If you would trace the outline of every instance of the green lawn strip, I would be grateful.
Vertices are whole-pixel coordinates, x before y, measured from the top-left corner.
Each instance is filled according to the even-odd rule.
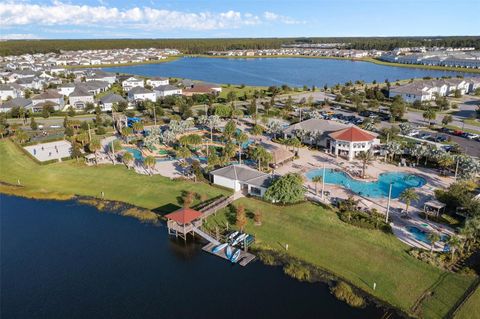
[[[443,278],[433,290],[432,296],[426,298],[422,304],[420,316],[426,318],[436,318],[440,319],[444,317],[447,312],[452,308],[452,303],[454,303],[462,297],[464,293],[472,283],[472,278],[469,276],[462,276],[449,273]]]
[[[480,304],[480,287],[478,287],[475,291],[467,300],[461,307],[456,314],[454,318],[457,319],[480,319],[480,310],[479,312]]]
[[[312,204],[306,203],[285,207],[280,207],[252,199],[239,199],[234,205],[243,204],[250,213],[256,209],[261,212],[263,219],[263,226],[253,226],[250,220],[246,230],[255,235],[259,244],[273,249],[282,250],[285,243],[289,245],[288,253],[295,257],[302,259],[349,281],[355,285],[380,299],[408,312],[417,300],[421,296],[437,281],[444,272],[409,256],[407,252],[408,246],[400,242],[395,236],[376,231],[362,229],[351,226],[340,221],[335,213]],[[469,282],[473,281],[473,277],[464,277],[453,273],[449,280],[461,287],[465,281]],[[445,314],[459,297],[457,293],[445,297],[446,308],[439,310]],[[226,214],[219,214],[211,219],[210,225],[217,224],[221,225],[225,224]],[[377,282],[377,288],[373,292],[372,285]]]
[[[127,170],[124,165],[106,165],[88,167],[81,163],[71,161],[46,165],[39,165],[35,163],[23,153],[9,140],[2,140],[0,144],[0,181],[13,184],[17,184],[18,179],[25,187],[25,191],[33,197],[37,193],[41,194],[50,193],[69,195],[100,196],[100,192],[104,191],[106,199],[126,202],[141,207],[152,209],[171,204],[178,204],[178,197],[185,191],[190,191],[214,197],[228,192],[207,185],[203,183],[196,183],[180,181],[174,181],[158,175],[152,176],[140,175],[131,170]]]
[[[479,120],[471,119],[466,119],[463,121],[466,125],[467,124],[480,127],[480,122]]]

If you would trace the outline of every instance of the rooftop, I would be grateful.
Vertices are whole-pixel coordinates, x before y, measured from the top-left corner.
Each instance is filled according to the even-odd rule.
[[[355,126],[351,126],[353,127],[346,128],[342,130],[335,132],[329,134],[330,137],[336,140],[347,141],[351,142],[370,141],[376,138],[375,137],[375,136]]]
[[[190,223],[195,220],[200,218],[203,214],[201,212],[194,210],[190,208],[182,208],[178,210],[169,214],[165,215],[166,218],[174,221],[182,225]]]

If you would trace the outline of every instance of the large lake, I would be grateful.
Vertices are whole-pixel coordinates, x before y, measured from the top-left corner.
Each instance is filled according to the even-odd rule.
[[[217,83],[243,84],[260,86],[281,85],[285,84],[292,86],[314,85],[319,86],[341,84],[350,81],[362,80],[367,82],[378,81],[392,80],[418,78],[427,76],[436,77],[449,75],[454,76],[462,73],[414,68],[394,67],[365,62],[345,60],[306,58],[275,58],[241,59],[187,57],[166,63],[104,68],[107,71],[148,76],[178,77]]]
[[[245,267],[236,266],[202,251],[200,243],[184,243],[169,238],[164,227],[142,224],[133,219],[106,213],[101,213],[92,207],[80,205],[73,201],[62,202],[33,200],[0,195],[1,289],[1,319],[14,318],[89,318],[283,318],[381,318],[385,311],[372,305],[362,309],[354,309],[335,299],[330,293],[326,284],[313,284],[299,282],[283,274],[281,268],[266,266],[257,261]]]

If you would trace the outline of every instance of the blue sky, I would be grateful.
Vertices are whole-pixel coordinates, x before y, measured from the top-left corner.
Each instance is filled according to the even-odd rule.
[[[475,0],[287,0],[168,0],[164,1],[142,0],[131,1],[123,0],[44,1],[24,0],[0,0],[0,38],[151,38],[260,37],[337,36],[391,36],[480,35],[480,0]]]

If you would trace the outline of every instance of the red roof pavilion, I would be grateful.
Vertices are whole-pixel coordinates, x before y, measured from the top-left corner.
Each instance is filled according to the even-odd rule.
[[[352,142],[370,141],[376,138],[375,137],[375,136],[355,126],[352,126],[333,133],[329,134],[330,137],[336,140],[338,140]]]
[[[188,208],[182,208],[178,210],[169,214],[165,215],[166,218],[174,221],[180,224],[184,225],[190,223],[194,220],[195,220],[199,218],[203,215],[201,212]]]

